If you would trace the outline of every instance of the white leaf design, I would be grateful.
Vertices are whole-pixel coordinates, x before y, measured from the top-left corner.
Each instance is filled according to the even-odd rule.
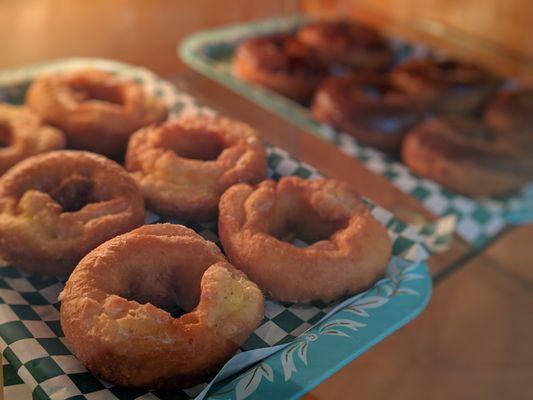
[[[330,335],[334,335],[338,336],[349,337],[349,335],[341,331],[333,329],[327,329],[329,330],[322,331],[321,334]]]
[[[261,363],[251,370],[244,374],[235,387],[236,397],[237,400],[241,400],[246,398],[250,396],[257,388],[262,380],[263,377],[272,383],[274,376],[272,368],[267,364]]]
[[[398,288],[397,294],[403,294],[419,296],[419,293],[416,291],[412,289],[406,288],[400,288],[399,290]]]
[[[318,329],[320,334],[344,336],[348,336],[347,334],[337,329],[332,328],[346,328],[351,330],[356,331],[360,328],[366,326],[366,324],[360,322],[354,321],[347,319],[338,319],[329,322],[325,324]]]
[[[307,366],[307,356],[308,342],[304,342],[298,349],[298,355],[301,361]]]
[[[346,308],[346,311],[348,311],[364,317],[368,317],[370,315],[364,309],[370,309],[377,308],[388,302],[390,300],[386,297],[380,296],[369,296],[364,298],[359,299]]]
[[[297,370],[294,363],[293,354],[296,349],[300,346],[302,342],[299,342],[294,345],[287,347],[281,354],[281,360],[284,376],[285,381],[288,381],[291,377],[293,372],[296,372]]]
[[[387,297],[390,297],[393,293],[394,292],[393,288],[389,285],[383,285],[379,287],[385,292],[385,293]]]
[[[424,276],[414,273],[410,273],[408,274],[402,275],[402,281],[409,281],[421,279],[424,279]]]

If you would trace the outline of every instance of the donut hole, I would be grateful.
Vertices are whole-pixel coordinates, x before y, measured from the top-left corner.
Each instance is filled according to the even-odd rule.
[[[171,150],[180,157],[189,159],[205,161],[211,161],[216,160],[227,146],[222,140],[220,136],[214,132],[210,131],[197,130],[181,130],[173,134],[169,134],[164,137],[161,146]]]
[[[79,175],[74,175],[62,180],[58,185],[48,192],[51,197],[62,207],[63,212],[75,212],[80,210],[88,204],[99,201],[94,194],[94,183],[89,178]]]
[[[86,101],[101,101],[113,104],[122,105],[125,103],[123,92],[120,86],[114,85],[103,85],[92,83],[76,83],[71,85],[72,91],[73,89],[81,100]]]
[[[11,146],[12,138],[12,132],[11,125],[5,122],[1,121],[0,122],[0,148],[7,147]]]
[[[291,210],[287,211],[285,218],[281,218],[284,222],[279,226],[273,228],[270,234],[281,241],[289,243],[299,247],[305,247],[310,246],[318,242],[330,240],[333,235],[339,231],[345,229],[349,223],[349,219],[344,219],[329,221],[324,221],[311,206],[302,202]]]

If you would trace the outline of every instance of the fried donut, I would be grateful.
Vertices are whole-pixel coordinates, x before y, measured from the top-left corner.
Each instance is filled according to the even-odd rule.
[[[488,125],[499,131],[504,132],[509,136],[509,140],[511,140],[519,145],[529,149],[533,149],[533,89],[525,89],[523,90],[502,92],[493,99],[485,111],[485,119]]]
[[[126,157],[126,166],[139,185],[149,208],[160,214],[186,219],[209,220],[216,217],[218,202],[221,194],[232,184],[240,182],[256,183],[266,178],[267,169],[265,152],[257,132],[248,125],[222,117],[188,116],[161,125],[147,127],[135,133],[130,140]]]
[[[264,303],[263,295],[256,285],[247,279],[246,275],[229,264],[215,244],[204,239],[191,230],[180,225],[160,224],[145,226],[112,239],[96,248],[81,260],[70,277],[60,297],[61,303],[61,326],[74,354],[93,372],[109,382],[126,387],[160,388],[191,387],[217,371],[235,352],[260,323],[263,317]],[[177,305],[188,312],[176,318],[160,307]]]
[[[249,39],[239,45],[235,52],[234,67],[235,74],[242,79],[271,89],[297,101],[304,101],[310,97],[314,90],[326,73],[326,69],[314,58],[308,49],[291,35],[275,35],[258,37]]]
[[[415,172],[425,177],[432,179],[446,187],[461,193],[472,195],[497,195],[518,190],[533,177],[533,161],[530,155],[511,143],[505,136],[483,124],[481,120],[457,116],[436,117],[419,125],[407,134],[402,145],[402,160]]]
[[[380,70],[389,66],[392,61],[393,52],[385,39],[376,30],[352,21],[318,21],[302,26],[297,33],[298,39],[307,46],[327,65],[334,64],[349,66],[347,67]]]
[[[48,123],[63,130],[67,136],[69,148],[87,150],[113,157],[123,156],[130,135],[143,126],[165,120],[168,110],[164,105],[154,98],[148,96],[140,85],[122,79],[110,73],[96,70],[85,70],[63,75],[44,75],[38,78],[31,84],[26,97],[26,104]]]
[[[414,59],[399,65],[391,73],[391,78],[397,86],[402,88],[416,100],[425,103],[437,113],[452,114],[468,114],[476,112],[496,90],[501,82],[497,77],[477,65],[467,63],[454,60],[438,61],[427,59]]]
[[[0,104],[0,175],[18,162],[30,156],[48,151],[61,149],[65,147],[65,138],[62,132],[52,127],[43,124],[39,117],[23,107],[19,107],[6,104]]]
[[[96,154],[79,151],[54,151],[25,159],[6,172],[0,179],[0,252],[7,261],[30,272],[55,275],[67,275],[85,254],[106,240],[144,224],[144,204],[140,190],[124,169],[114,162]]]
[[[313,98],[312,107],[313,115],[319,120],[333,125],[349,134],[362,142],[387,152],[392,153],[398,150],[402,139],[407,130],[411,128],[421,120],[424,114],[423,108],[416,104],[402,89],[398,88],[385,76],[364,73],[328,78],[320,85]]]
[[[220,201],[218,226],[220,239],[226,254],[231,263],[243,271],[272,299],[293,302],[308,302],[314,300],[328,301],[369,288],[383,273],[391,256],[391,243],[387,231],[372,215],[353,189],[347,184],[330,179],[314,180],[305,180],[295,177],[284,177],[278,182],[270,180],[262,182],[255,188],[247,184],[238,184],[231,187],[224,193]],[[290,243],[295,238],[307,243],[308,247],[298,247]]]

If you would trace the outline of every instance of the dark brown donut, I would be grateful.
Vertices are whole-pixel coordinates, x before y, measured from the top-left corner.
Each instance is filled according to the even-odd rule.
[[[266,87],[298,101],[303,101],[309,98],[314,90],[326,73],[325,68],[313,58],[311,52],[301,42],[289,35],[282,34],[252,38],[240,44],[236,50],[234,62],[234,70],[236,75],[242,79]]]
[[[505,91],[496,96],[486,109],[485,116],[486,122],[493,128],[506,133],[511,140],[519,145],[529,149],[533,149],[533,89],[525,89],[516,91]]]
[[[467,114],[477,112],[485,101],[493,94],[500,84],[500,80],[496,76],[476,65],[455,60],[437,61],[429,59],[406,61],[394,69],[391,74],[391,79],[408,93],[416,100],[425,103],[437,113],[454,114]]]
[[[399,147],[402,139],[407,130],[419,122],[423,116],[423,109],[417,104],[405,93],[386,77],[374,74],[363,73],[328,78],[319,87],[314,96],[312,104],[312,112],[317,119],[335,126],[351,135],[363,143],[380,149],[386,152],[395,152]]]
[[[461,193],[472,195],[497,195],[518,190],[533,177],[533,160],[530,155],[512,143],[503,135],[491,129],[479,119],[455,116],[433,118],[417,126],[406,135],[402,147],[402,160],[415,172],[425,177],[432,179],[446,187]]]
[[[297,36],[299,40],[312,49],[315,54],[327,65],[338,64],[355,68],[384,69],[390,65],[393,54],[392,50],[382,35],[372,28],[350,21],[318,21],[306,25],[299,29]]]

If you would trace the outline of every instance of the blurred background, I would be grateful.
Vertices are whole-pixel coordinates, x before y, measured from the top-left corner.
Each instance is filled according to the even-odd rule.
[[[307,136],[297,136],[296,129],[190,71],[177,57],[176,48],[182,38],[195,31],[217,26],[300,12],[320,16],[352,16],[414,40],[421,40],[482,63],[499,72],[518,77],[525,81],[533,81],[533,3],[529,0],[277,0],[214,0],[175,1],[171,0],[0,0],[0,68],[9,68],[56,58],[79,56],[110,58],[146,67],[163,76],[167,77],[202,99],[211,99],[217,109],[254,124],[264,131],[274,131],[268,140],[293,152],[291,144],[299,140],[300,158],[317,166],[331,176],[350,179],[349,172],[353,162],[326,145]],[[533,268],[530,249],[533,232],[532,226],[523,226],[513,230],[483,252],[454,267],[438,285],[428,309],[416,320],[347,366],[306,395],[306,399],[376,398],[415,399],[524,399],[531,398],[530,385],[533,375],[533,346],[530,341],[533,330]],[[453,247],[450,254],[462,250]]]

